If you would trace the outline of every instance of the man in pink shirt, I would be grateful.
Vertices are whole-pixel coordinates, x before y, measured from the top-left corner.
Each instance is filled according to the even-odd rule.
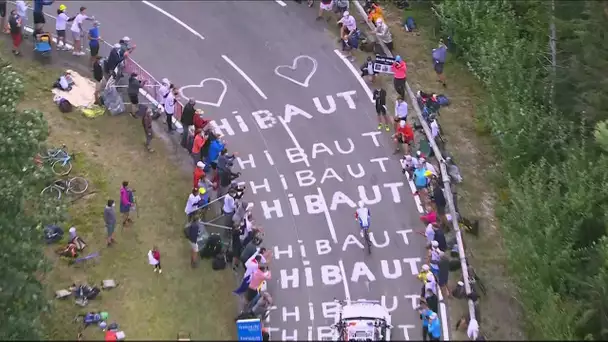
[[[407,66],[406,64],[398,54],[395,58],[395,62],[392,64],[391,69],[394,75],[394,86],[395,90],[401,97],[401,98],[405,99],[405,93],[407,73]]]
[[[258,294],[258,290],[263,282],[271,279],[271,273],[267,266],[261,264],[258,269],[254,272],[249,283],[249,286],[246,293],[246,298],[247,302],[252,302]]]

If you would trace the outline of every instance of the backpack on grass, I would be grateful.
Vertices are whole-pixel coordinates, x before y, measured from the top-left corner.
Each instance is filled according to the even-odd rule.
[[[413,17],[409,16],[410,17],[407,17],[403,25],[406,31],[408,32],[412,32],[416,29],[416,25]]]
[[[212,260],[212,269],[215,270],[222,270],[226,268],[227,263],[226,259],[226,255],[223,253],[218,253]]]

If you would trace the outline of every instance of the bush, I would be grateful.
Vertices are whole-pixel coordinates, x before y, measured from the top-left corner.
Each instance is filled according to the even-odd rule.
[[[478,111],[479,118],[495,138],[505,177],[508,181],[507,194],[497,210],[508,251],[509,267],[519,290],[519,297],[524,309],[529,338],[559,340],[586,339],[605,339],[608,335],[608,304],[606,287],[608,278],[606,223],[608,207],[608,157],[601,153],[608,150],[608,125],[597,121],[605,118],[608,105],[606,93],[597,89],[608,90],[601,76],[608,70],[605,20],[603,4],[594,1],[558,2],[554,11],[550,2],[536,1],[525,2],[452,0],[439,3],[435,8],[440,26],[458,44],[460,57],[471,71],[486,87],[489,98]],[[556,58],[560,67],[554,74],[547,33],[552,24],[556,24],[558,53]]]
[[[41,336],[40,316],[47,308],[42,285],[38,279],[47,268],[42,247],[43,236],[41,231],[42,225],[60,221],[65,211],[61,204],[46,200],[42,202],[39,195],[42,186],[48,182],[50,175],[48,171],[36,167],[33,162],[33,158],[40,149],[48,135],[47,125],[40,112],[30,110],[18,111],[16,107],[24,91],[22,79],[9,67],[1,67],[0,72],[0,128],[0,198],[2,198],[2,209],[0,213],[0,250],[2,254],[2,261],[0,265],[0,340],[38,340]]]

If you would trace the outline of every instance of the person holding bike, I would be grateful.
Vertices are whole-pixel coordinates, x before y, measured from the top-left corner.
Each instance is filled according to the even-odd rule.
[[[360,232],[361,236],[364,236],[364,229],[369,229],[370,223],[371,214],[368,208],[365,207],[363,201],[359,201],[358,204],[358,208],[355,213],[355,218],[359,223],[361,228]]]

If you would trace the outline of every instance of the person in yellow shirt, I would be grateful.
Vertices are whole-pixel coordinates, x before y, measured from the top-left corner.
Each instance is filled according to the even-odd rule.
[[[383,11],[378,5],[374,4],[372,4],[372,7],[368,15],[368,20],[370,20],[375,26],[378,19],[382,19],[384,21],[383,15]]]

